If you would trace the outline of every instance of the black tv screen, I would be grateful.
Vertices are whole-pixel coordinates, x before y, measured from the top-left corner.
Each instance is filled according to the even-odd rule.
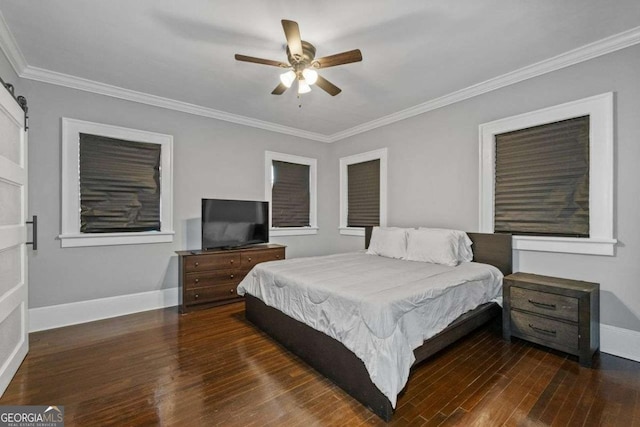
[[[265,243],[269,242],[269,209],[268,202],[256,201],[210,199],[202,199],[202,250],[221,248],[235,248],[254,244]]]

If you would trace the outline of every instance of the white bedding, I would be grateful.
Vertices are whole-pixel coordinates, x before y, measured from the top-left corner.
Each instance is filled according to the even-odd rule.
[[[291,317],[340,341],[363,361],[373,382],[390,401],[395,409],[397,395],[406,384],[411,366],[415,360],[413,352],[425,340],[435,335],[462,314],[500,295],[503,275],[497,268],[484,264],[465,262],[456,267],[387,258],[363,253],[350,253],[326,256],[294,259],[257,264],[238,286],[238,295],[250,294]]]

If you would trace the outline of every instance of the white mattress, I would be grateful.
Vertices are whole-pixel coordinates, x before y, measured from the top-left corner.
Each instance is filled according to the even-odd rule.
[[[497,268],[486,264],[464,263],[456,267],[394,259],[360,253],[351,253],[316,257],[291,259],[257,264],[238,286],[238,295],[250,294],[291,317],[340,341],[363,361],[373,382],[390,401],[395,409],[397,395],[405,386],[411,366],[415,360],[413,351],[427,339],[435,335],[462,314],[501,295],[502,274]]]

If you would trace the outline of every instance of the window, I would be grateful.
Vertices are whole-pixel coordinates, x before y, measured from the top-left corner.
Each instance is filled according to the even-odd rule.
[[[265,199],[270,202],[270,235],[275,236],[300,235],[317,234],[316,181],[317,183],[316,159],[297,156],[267,151],[265,155]]]
[[[80,233],[91,233],[146,231],[160,231],[160,145],[156,144],[127,141],[95,135],[80,133],[79,175],[80,179]]]
[[[310,222],[309,208],[310,202],[309,179],[310,166],[301,164],[278,161],[272,161],[272,226],[276,228],[281,227],[310,227]]]
[[[173,241],[172,212],[172,136],[63,118],[62,201],[62,233],[60,237],[62,247],[92,246],[168,242]]]
[[[538,235],[584,237],[589,237],[589,116],[575,118],[496,135],[494,219],[494,231],[519,235]]]
[[[509,232],[514,234],[514,249],[540,251],[612,255],[616,241],[613,237],[613,95],[609,93],[480,125],[481,147],[480,174],[480,225],[483,232]]]
[[[340,234],[364,236],[364,226],[375,225],[386,226],[387,198],[387,148],[382,149],[347,157],[340,158],[340,209],[341,213],[340,228]]]
[[[380,225],[380,159],[374,159],[369,161],[347,165],[347,227],[353,227],[376,226]]]

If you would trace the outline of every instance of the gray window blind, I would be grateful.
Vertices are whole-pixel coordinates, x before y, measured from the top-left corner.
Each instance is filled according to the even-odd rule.
[[[273,161],[272,212],[272,223],[273,227],[302,227],[310,225],[310,195],[309,182],[310,166],[308,165],[298,164],[280,161]]]
[[[80,133],[80,172],[81,232],[88,233],[160,231],[160,168],[161,148],[159,144],[134,142]]]
[[[380,222],[380,159],[347,165],[348,197],[347,226],[352,227],[377,226]]]
[[[526,235],[543,235],[585,237],[589,237],[589,116],[585,116],[497,135],[496,137],[495,208],[495,231]]]

